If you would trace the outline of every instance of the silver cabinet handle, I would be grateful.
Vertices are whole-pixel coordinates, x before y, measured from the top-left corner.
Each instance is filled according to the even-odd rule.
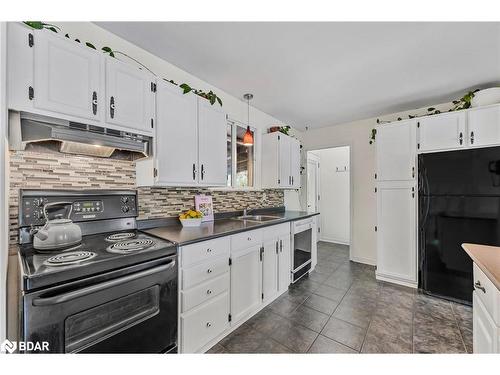
[[[206,293],[207,293],[207,295],[213,294],[212,293],[212,292],[209,288]]]
[[[97,93],[95,90],[92,95],[92,111],[95,116],[97,113],[97,107],[98,103],[97,98]]]
[[[210,322],[207,322],[206,325],[206,327],[210,328],[212,326]]]
[[[201,178],[203,181],[204,177],[205,171],[204,169],[204,165],[202,163],[201,168]]]
[[[280,252],[284,251],[283,250],[283,244],[282,240],[278,241],[280,242]]]
[[[208,269],[207,272],[209,274],[213,272],[212,269]]]
[[[196,178],[196,167],[195,163],[193,163],[192,168],[192,172],[193,180],[197,179]]]
[[[247,240],[250,241],[252,240],[251,237],[248,237]]]
[[[459,144],[462,145],[463,143],[463,134],[461,131],[459,134]]]
[[[412,178],[416,177],[415,176],[415,168],[413,165],[412,170]]]
[[[115,98],[112,96],[111,95],[110,102],[110,116],[113,120],[114,117],[115,111]]]
[[[470,140],[471,144],[474,144],[474,133],[475,132],[471,131],[470,136]]]
[[[486,289],[481,285],[480,281],[476,281],[474,285],[474,288],[483,291],[483,293],[486,293]]]
[[[206,252],[209,253],[213,252],[212,251],[212,249],[208,248],[207,248]]]

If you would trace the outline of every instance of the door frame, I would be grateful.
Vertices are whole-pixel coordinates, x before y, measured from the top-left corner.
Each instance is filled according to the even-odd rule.
[[[309,163],[311,162],[315,164],[316,174],[316,180],[315,182],[316,186],[316,190],[315,203],[316,211],[318,211],[319,202],[321,193],[320,192],[320,179],[319,168],[320,160],[318,156],[312,153],[315,151],[308,151],[306,155],[306,160],[307,168],[309,168]],[[310,182],[306,173],[306,180],[307,178],[306,185],[307,183],[306,192],[306,208],[308,211],[309,203],[309,194],[308,194],[310,186]],[[306,172],[307,174],[307,169]]]
[[[354,201],[353,178],[353,152],[354,146],[350,143],[340,143],[327,146],[309,149],[306,150],[308,156],[311,152],[318,151],[335,148],[342,147],[349,147],[349,191],[350,195],[349,204],[350,221],[349,236],[349,260],[363,263],[367,263],[362,259],[353,258],[351,250],[353,242],[353,227],[352,223],[354,222]],[[307,190],[306,192],[306,206],[307,204]],[[320,234],[320,241],[322,241],[321,236],[321,231]],[[318,220],[319,222],[322,220]],[[321,210],[320,213],[321,216]]]

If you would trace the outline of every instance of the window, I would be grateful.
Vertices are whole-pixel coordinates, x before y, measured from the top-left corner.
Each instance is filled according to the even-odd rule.
[[[254,187],[255,163],[255,129],[251,127],[250,130],[254,140],[254,145],[243,145],[243,138],[247,130],[246,126],[232,122],[229,122],[227,128],[227,186],[232,187],[239,188]]]

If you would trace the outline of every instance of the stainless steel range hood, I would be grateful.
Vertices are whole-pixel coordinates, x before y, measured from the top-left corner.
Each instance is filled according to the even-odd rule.
[[[133,159],[136,159],[149,156],[151,148],[151,137],[85,124],[73,122],[20,112],[9,112],[9,137],[11,149],[18,150],[26,150],[26,145],[54,141],[59,142],[59,152],[102,157],[111,157],[116,150],[132,154]]]

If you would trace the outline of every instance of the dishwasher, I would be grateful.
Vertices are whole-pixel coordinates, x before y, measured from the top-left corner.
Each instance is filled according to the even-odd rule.
[[[292,283],[294,283],[309,272],[311,268],[312,262],[313,236],[313,218],[311,217],[306,219],[295,221],[292,226]]]

